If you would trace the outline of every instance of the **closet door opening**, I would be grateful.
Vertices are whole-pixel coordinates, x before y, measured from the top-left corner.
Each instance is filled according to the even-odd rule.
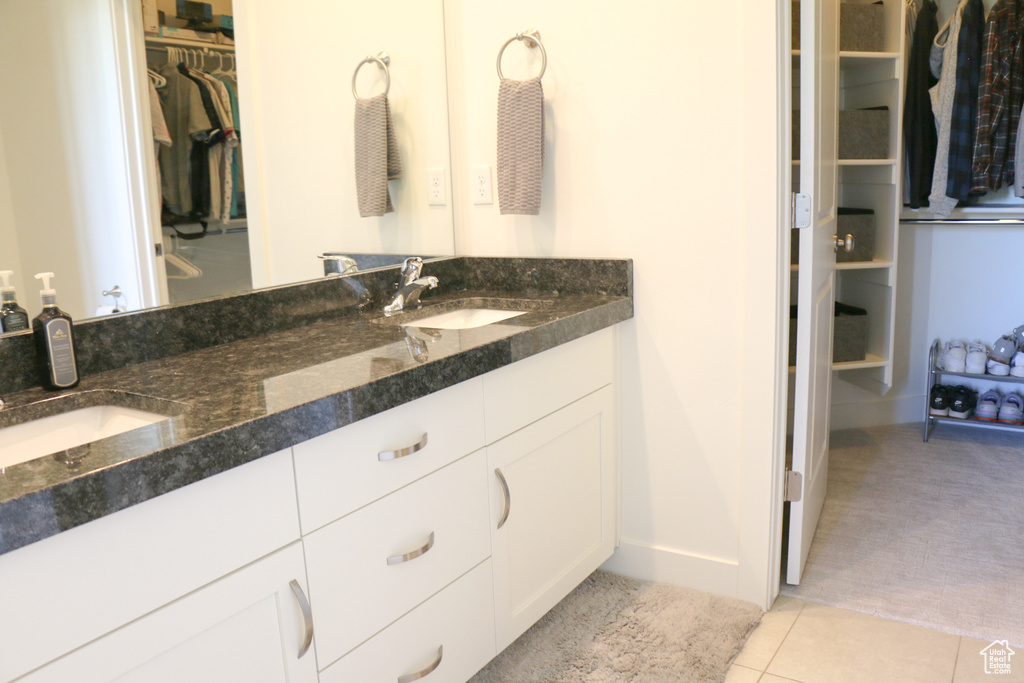
[[[160,283],[165,303],[173,304],[248,291],[252,286],[243,165],[244,124],[240,116],[232,0],[214,0],[208,3],[183,3],[172,0],[148,0],[142,4],[147,80],[160,203],[150,214],[159,216],[153,238],[161,248],[162,277]]]

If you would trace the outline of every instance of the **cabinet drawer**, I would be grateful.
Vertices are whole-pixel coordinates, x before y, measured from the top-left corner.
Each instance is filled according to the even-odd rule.
[[[493,611],[490,603],[491,587],[491,569],[489,559],[410,613],[321,673],[320,683],[349,683],[355,681],[362,683],[394,683],[401,677],[425,671],[438,663],[423,679],[425,683],[463,683],[495,656]]]
[[[491,444],[507,435],[612,382],[614,377],[614,329],[607,328],[483,375],[486,442]]]
[[[472,379],[294,446],[294,455],[302,531],[308,533],[404,486],[483,446],[482,392],[480,379]],[[388,454],[403,449],[414,450],[406,456],[388,458]],[[425,445],[414,451],[424,438]]]
[[[304,538],[311,601],[316,627],[316,645],[321,668],[333,662],[490,555],[485,451],[480,450]],[[403,560],[403,555],[414,554]]]
[[[5,682],[43,664],[299,538],[290,453],[281,451],[4,555],[0,557],[0,652],[0,680]]]

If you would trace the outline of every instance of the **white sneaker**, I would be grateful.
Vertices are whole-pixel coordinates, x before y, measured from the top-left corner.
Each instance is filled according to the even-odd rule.
[[[965,371],[970,374],[985,374],[988,357],[988,349],[984,344],[978,343],[972,343],[967,346],[965,365]]]
[[[1004,398],[1003,402],[998,411],[998,421],[1004,423],[1016,425],[1020,425],[1024,424],[1024,400],[1018,393],[1011,393]]]
[[[1010,374],[1016,377],[1024,377],[1024,351],[1018,351],[1011,361]]]
[[[957,341],[955,342],[947,342],[944,346],[938,360],[938,364],[940,368],[949,372],[956,372],[963,373],[966,369],[966,356],[967,352],[965,346],[962,342]]]
[[[987,368],[988,374],[998,376],[1005,376],[1009,375],[1010,369],[1009,365],[990,358],[987,362]]]

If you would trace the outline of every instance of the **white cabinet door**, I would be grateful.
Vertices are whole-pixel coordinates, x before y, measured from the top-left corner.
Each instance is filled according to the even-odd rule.
[[[613,553],[615,533],[615,460],[617,433],[614,421],[612,389],[609,385],[516,432],[487,448],[491,498],[491,522],[497,650],[502,650],[556,604]]]
[[[113,681],[120,683],[222,683],[229,680],[250,683],[315,683],[318,677],[313,647],[298,657],[306,639],[308,621],[290,584],[294,579],[305,593],[305,572],[301,544],[295,543],[121,628],[53,662],[20,680],[24,683],[105,683]]]

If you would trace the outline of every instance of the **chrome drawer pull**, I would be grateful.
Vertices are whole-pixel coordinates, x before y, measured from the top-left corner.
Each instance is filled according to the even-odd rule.
[[[423,555],[433,547],[434,543],[434,532],[431,532],[427,541],[424,545],[407,553],[401,555],[391,556],[387,558],[387,565],[395,565],[403,563],[419,557]]]
[[[299,605],[303,618],[305,629],[304,640],[297,657],[301,659],[309,649],[313,636],[313,622],[309,603],[299,583],[294,579],[290,581],[289,585]]]
[[[506,480],[500,468],[495,468],[495,473],[503,490],[504,502],[504,509],[501,517],[497,525],[497,529],[501,529],[507,520],[510,512],[510,491]]]
[[[439,646],[436,658],[432,663],[425,668],[417,672],[401,676],[397,679],[397,683],[409,683],[424,678],[435,670],[441,663],[443,656],[443,645]]]
[[[390,451],[383,451],[378,453],[378,459],[380,462],[401,458],[417,452],[423,449],[427,444],[427,433],[424,433],[418,442],[403,448]]]

